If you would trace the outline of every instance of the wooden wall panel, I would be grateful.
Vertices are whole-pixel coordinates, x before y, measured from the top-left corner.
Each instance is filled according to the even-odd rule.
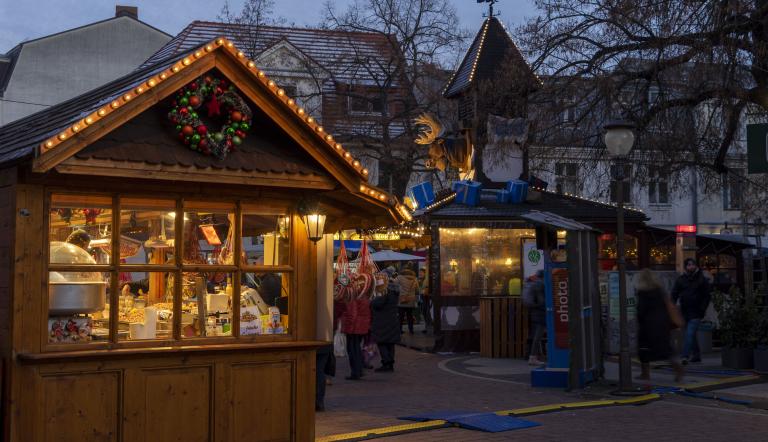
[[[182,367],[184,368],[149,370],[144,371],[144,390],[145,406],[143,411],[144,417],[144,441],[163,442],[177,441],[182,442],[208,441],[211,437],[212,409],[211,384],[212,378],[211,367]]]
[[[232,402],[233,441],[288,441],[293,440],[292,430],[294,418],[293,412],[295,397],[294,379],[296,366],[290,361],[283,362],[238,364],[232,366],[230,379],[232,396]]]
[[[119,420],[121,397],[120,391],[121,377],[119,370],[109,372],[68,374],[45,376],[41,378],[42,403],[40,404],[41,420],[38,428],[44,429],[44,441],[49,442],[72,441],[117,441],[119,434]]]

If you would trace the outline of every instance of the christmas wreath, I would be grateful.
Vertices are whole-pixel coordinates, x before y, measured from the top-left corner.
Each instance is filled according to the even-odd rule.
[[[207,155],[213,155],[222,159],[242,143],[251,127],[252,111],[245,101],[236,91],[235,87],[224,79],[218,78],[212,75],[204,75],[180,89],[172,103],[172,108],[168,114],[168,119],[174,124],[180,140],[191,149]],[[217,118],[226,119],[224,123],[219,130],[212,130],[200,119],[199,112],[203,111],[203,105],[209,118]]]

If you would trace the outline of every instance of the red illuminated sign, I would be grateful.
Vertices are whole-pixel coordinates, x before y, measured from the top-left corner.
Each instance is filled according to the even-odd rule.
[[[697,231],[697,226],[695,225],[677,225],[676,228],[676,232],[679,233],[696,233]]]

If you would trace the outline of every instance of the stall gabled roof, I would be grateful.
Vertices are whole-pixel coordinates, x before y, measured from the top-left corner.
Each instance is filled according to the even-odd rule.
[[[570,195],[565,195],[540,189],[530,189],[539,193],[537,201],[527,201],[520,204],[498,203],[496,199],[496,190],[482,190],[480,202],[476,207],[458,203],[454,192],[448,193],[427,208],[417,210],[414,215],[418,217],[426,216],[434,220],[451,220],[471,222],[476,221],[504,221],[523,220],[522,216],[535,212],[546,212],[584,224],[605,223],[615,222],[616,216],[616,209],[615,205]],[[648,219],[643,212],[632,208],[625,208],[625,218],[627,222],[643,222]]]
[[[499,69],[505,61],[509,60],[520,66],[526,78],[521,78],[520,82],[531,82],[531,84],[540,84],[539,80],[502,23],[494,15],[486,19],[460,64],[448,82],[443,90],[443,97],[452,98],[469,89],[476,79],[484,80],[491,79],[499,73]]]
[[[215,68],[236,84],[241,91],[276,123],[350,193],[386,208],[395,219],[400,221],[410,219],[410,213],[391,195],[367,183],[368,171],[309,115],[273,81],[227,39],[219,37],[185,52],[154,63],[82,95],[16,121],[0,128],[0,168],[33,158],[33,171],[43,173],[49,171],[175,92],[201,75]]]
[[[548,212],[533,210],[533,211],[520,215],[520,217],[535,224],[548,226],[569,231],[591,231],[595,230],[591,227],[573,220]]]

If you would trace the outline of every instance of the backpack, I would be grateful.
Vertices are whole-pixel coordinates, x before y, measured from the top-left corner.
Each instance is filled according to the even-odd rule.
[[[536,287],[536,283],[532,281],[526,281],[523,288],[522,295],[522,302],[524,306],[529,307],[535,307],[537,304]]]

